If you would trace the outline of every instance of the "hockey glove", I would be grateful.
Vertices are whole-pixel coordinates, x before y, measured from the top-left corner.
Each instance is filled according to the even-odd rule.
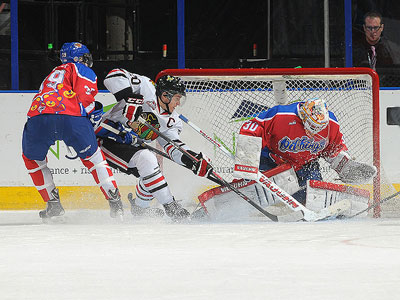
[[[130,122],[135,122],[143,111],[142,106],[144,102],[143,100],[143,96],[139,94],[133,94],[132,97],[125,99],[126,104],[124,108],[123,109],[123,116],[127,118],[128,119],[127,124]]]
[[[124,144],[133,145],[137,143],[137,136],[129,131],[119,122],[117,124],[117,128],[120,132],[119,136],[121,137],[123,145]]]
[[[135,122],[130,124],[130,126],[138,136],[140,138],[149,141],[150,141],[154,140],[159,136],[144,124],[137,122]],[[157,117],[154,113],[150,112],[145,112],[139,115],[146,120],[147,124],[148,123],[158,130],[160,127]]]
[[[365,163],[355,161],[355,160],[351,159],[348,153],[342,150],[335,158],[326,160],[331,164],[331,168],[335,170],[338,174],[340,179],[343,183],[354,184],[361,184],[366,182],[370,179],[376,175],[377,171],[376,167]]]
[[[134,134],[130,132],[126,131],[125,133],[124,142],[126,144],[135,145],[137,142],[137,136]]]
[[[102,103],[95,101],[95,109],[89,114],[88,115],[90,121],[94,129],[96,129],[100,123],[103,115],[104,114],[103,107]]]
[[[194,174],[201,177],[207,177],[213,172],[213,168],[211,165],[211,160],[200,152],[200,153],[195,156],[198,160],[198,161],[193,163],[192,168],[191,168]]]

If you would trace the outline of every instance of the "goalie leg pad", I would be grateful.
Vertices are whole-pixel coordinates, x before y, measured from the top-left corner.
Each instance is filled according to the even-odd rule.
[[[279,166],[264,173],[271,179],[271,180],[281,188],[288,193],[292,195],[300,190],[300,187],[298,181],[297,176],[293,168],[287,168],[284,166]],[[257,184],[255,184],[256,188],[257,195],[259,198],[261,205],[268,206],[273,205],[280,202],[280,200],[268,190]],[[264,200],[264,202],[260,201]]]
[[[255,213],[254,209],[246,203],[233,192],[226,187],[220,186],[205,192],[198,196],[199,200],[206,208],[209,212],[211,217],[217,216],[217,217],[225,212],[231,213],[236,211],[243,210],[243,212]],[[273,196],[270,191],[265,189],[254,181],[242,180],[235,180],[231,183],[233,186],[241,191],[254,202],[265,208],[275,204],[280,201]],[[300,189],[295,171],[289,166],[281,166],[270,170],[264,173],[266,175],[286,191],[293,193]]]
[[[369,191],[344,185],[325,182],[321,181],[311,180],[307,182],[307,189],[306,208],[317,212],[338,202],[345,199],[350,201],[350,206],[349,210],[343,213],[344,216],[349,216],[354,214],[368,207],[368,203],[370,198],[370,194]]]

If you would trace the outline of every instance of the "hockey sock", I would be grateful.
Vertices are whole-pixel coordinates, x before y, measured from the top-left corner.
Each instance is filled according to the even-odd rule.
[[[109,199],[108,191],[114,191],[117,187],[117,185],[110,167],[106,161],[104,155],[99,147],[94,154],[90,157],[81,160],[85,167],[87,167],[94,179],[96,183],[100,188],[106,198]]]
[[[159,167],[157,167],[154,172],[146,176],[140,178],[139,183],[136,188],[138,198],[142,198],[144,200],[148,200],[154,197],[156,198],[160,204],[165,204],[171,202],[173,198],[167,183]]]
[[[44,161],[32,160],[28,159],[23,153],[22,155],[23,159],[28,172],[32,179],[33,183],[37,189],[44,201],[47,202],[50,198],[51,192],[55,187],[54,180],[53,182],[53,177],[50,170],[47,166],[47,157]]]

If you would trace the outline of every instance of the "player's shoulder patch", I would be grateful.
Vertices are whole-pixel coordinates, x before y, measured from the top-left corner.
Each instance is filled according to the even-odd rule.
[[[280,105],[276,106],[278,111],[278,113],[290,113],[297,114],[298,108],[298,102],[294,102],[296,103],[293,103],[285,105]]]
[[[330,111],[329,112],[329,117],[331,120],[336,122],[337,124],[338,121],[334,113]]]
[[[85,65],[80,63],[75,63],[73,64],[75,67],[77,75],[86,79],[94,83],[98,82],[97,81],[97,77],[93,70]]]
[[[284,105],[277,105],[272,107],[267,110],[262,112],[258,117],[258,118],[263,119],[270,119],[276,116],[277,115],[297,115],[297,103],[292,103],[294,104]]]

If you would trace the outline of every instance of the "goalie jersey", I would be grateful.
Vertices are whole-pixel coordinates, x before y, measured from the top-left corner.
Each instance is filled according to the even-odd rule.
[[[329,125],[317,134],[312,137],[306,134],[302,121],[299,116],[299,106],[302,102],[298,102],[288,105],[277,105],[261,113],[255,118],[244,123],[240,130],[240,134],[254,136],[262,137],[262,149],[261,156],[272,160],[278,165],[288,163],[296,169],[300,169],[304,165],[320,157],[327,158],[333,158],[340,152],[347,149],[337,120],[334,114],[329,111]]]

